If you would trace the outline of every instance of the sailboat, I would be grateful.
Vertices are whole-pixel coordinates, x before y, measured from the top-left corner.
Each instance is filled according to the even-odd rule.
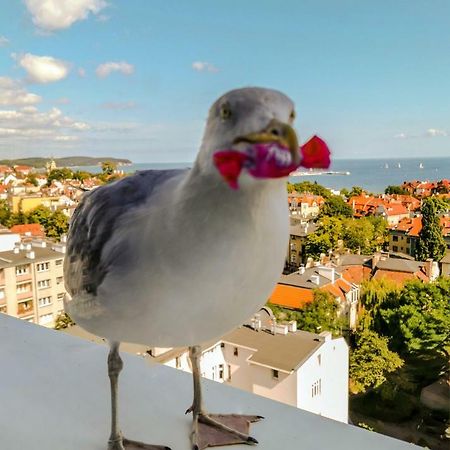
[[[422,169],[424,168],[424,166],[422,162],[419,164],[419,168]]]
[[[388,163],[385,163],[384,167],[385,169],[389,169],[389,167]]]
[[[399,162],[397,166],[399,168],[401,168],[401,164]]]

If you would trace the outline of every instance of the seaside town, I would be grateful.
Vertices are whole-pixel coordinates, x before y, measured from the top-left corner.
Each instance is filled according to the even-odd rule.
[[[357,186],[334,191],[308,181],[287,185],[290,220],[290,235],[284,270],[266,305],[239,328],[202,346],[202,376],[345,423],[350,423],[435,449],[446,448],[449,335],[450,249],[450,179],[438,180],[408,180],[397,186],[387,186],[384,194],[372,194]],[[127,176],[114,162],[104,161],[98,174],[57,166],[54,160],[49,160],[42,171],[26,165],[0,165],[0,312],[33,323],[96,342],[103,341],[78,327],[64,311],[63,301],[65,293],[63,267],[68,226],[71,216],[85,192]],[[162,348],[125,344],[123,350],[184,371],[190,371],[188,348]]]

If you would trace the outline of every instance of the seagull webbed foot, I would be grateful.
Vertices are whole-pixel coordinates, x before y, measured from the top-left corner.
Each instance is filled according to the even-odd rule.
[[[172,450],[166,446],[145,444],[144,442],[130,440],[125,438],[123,438],[113,441],[110,440],[108,444],[108,450]]]
[[[208,447],[223,446],[237,444],[246,444],[253,445],[259,442],[249,435],[249,428],[251,423],[259,421],[262,416],[230,414],[210,414],[200,413],[194,420],[192,434],[192,440],[193,450],[202,450]]]

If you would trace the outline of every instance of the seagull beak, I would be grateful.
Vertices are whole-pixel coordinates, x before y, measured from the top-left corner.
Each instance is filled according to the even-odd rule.
[[[297,136],[295,131],[289,124],[281,122],[273,118],[269,123],[268,126],[259,132],[249,134],[235,138],[232,144],[247,143],[253,144],[262,143],[260,144],[269,143],[276,143],[285,148],[289,149],[291,156],[291,162],[292,166],[299,167],[301,160],[301,158]]]
[[[296,133],[290,125],[273,119],[262,131],[236,137],[233,141],[233,148],[216,151],[213,156],[215,166],[228,185],[233,189],[239,189],[238,178],[243,168],[255,178],[265,179],[286,177],[300,165],[301,155]]]

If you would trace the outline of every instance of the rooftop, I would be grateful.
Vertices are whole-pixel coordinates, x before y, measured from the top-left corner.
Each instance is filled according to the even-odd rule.
[[[4,368],[0,385],[0,422],[8,425],[2,428],[2,449],[17,450],[43,448],[51,450],[102,450],[106,448],[110,422],[109,407],[110,403],[106,363],[108,348],[93,343],[0,314],[0,358]],[[260,443],[255,450],[275,450],[301,447],[312,450],[321,449],[345,450],[351,449],[379,450],[404,450],[421,448],[404,442],[325,418],[308,412],[212,381],[204,380],[206,406],[217,412],[235,412],[263,415],[266,419],[252,426],[252,434]],[[192,401],[192,375],[161,365],[150,365],[141,357],[123,354],[124,368],[120,378],[121,427],[128,438],[168,445],[174,450],[190,450],[189,435],[192,418],[183,413]],[[248,450],[248,446],[233,446],[237,450]]]
[[[251,362],[287,372],[289,373],[299,367],[306,358],[322,346],[324,339],[318,335],[304,331],[298,331],[284,335],[280,334],[273,334],[268,331],[264,330],[257,331],[247,326],[242,326],[224,336],[222,341],[239,346],[246,347],[256,351],[248,360]]]
[[[59,259],[64,257],[64,254],[59,251],[54,250],[48,247],[42,248],[43,247],[32,246],[30,250],[21,249],[17,254],[13,251],[8,251],[0,252],[0,268],[12,267],[23,264],[29,264],[33,262],[45,261],[53,259]],[[34,251],[34,257],[32,258],[27,257],[28,251]]]

